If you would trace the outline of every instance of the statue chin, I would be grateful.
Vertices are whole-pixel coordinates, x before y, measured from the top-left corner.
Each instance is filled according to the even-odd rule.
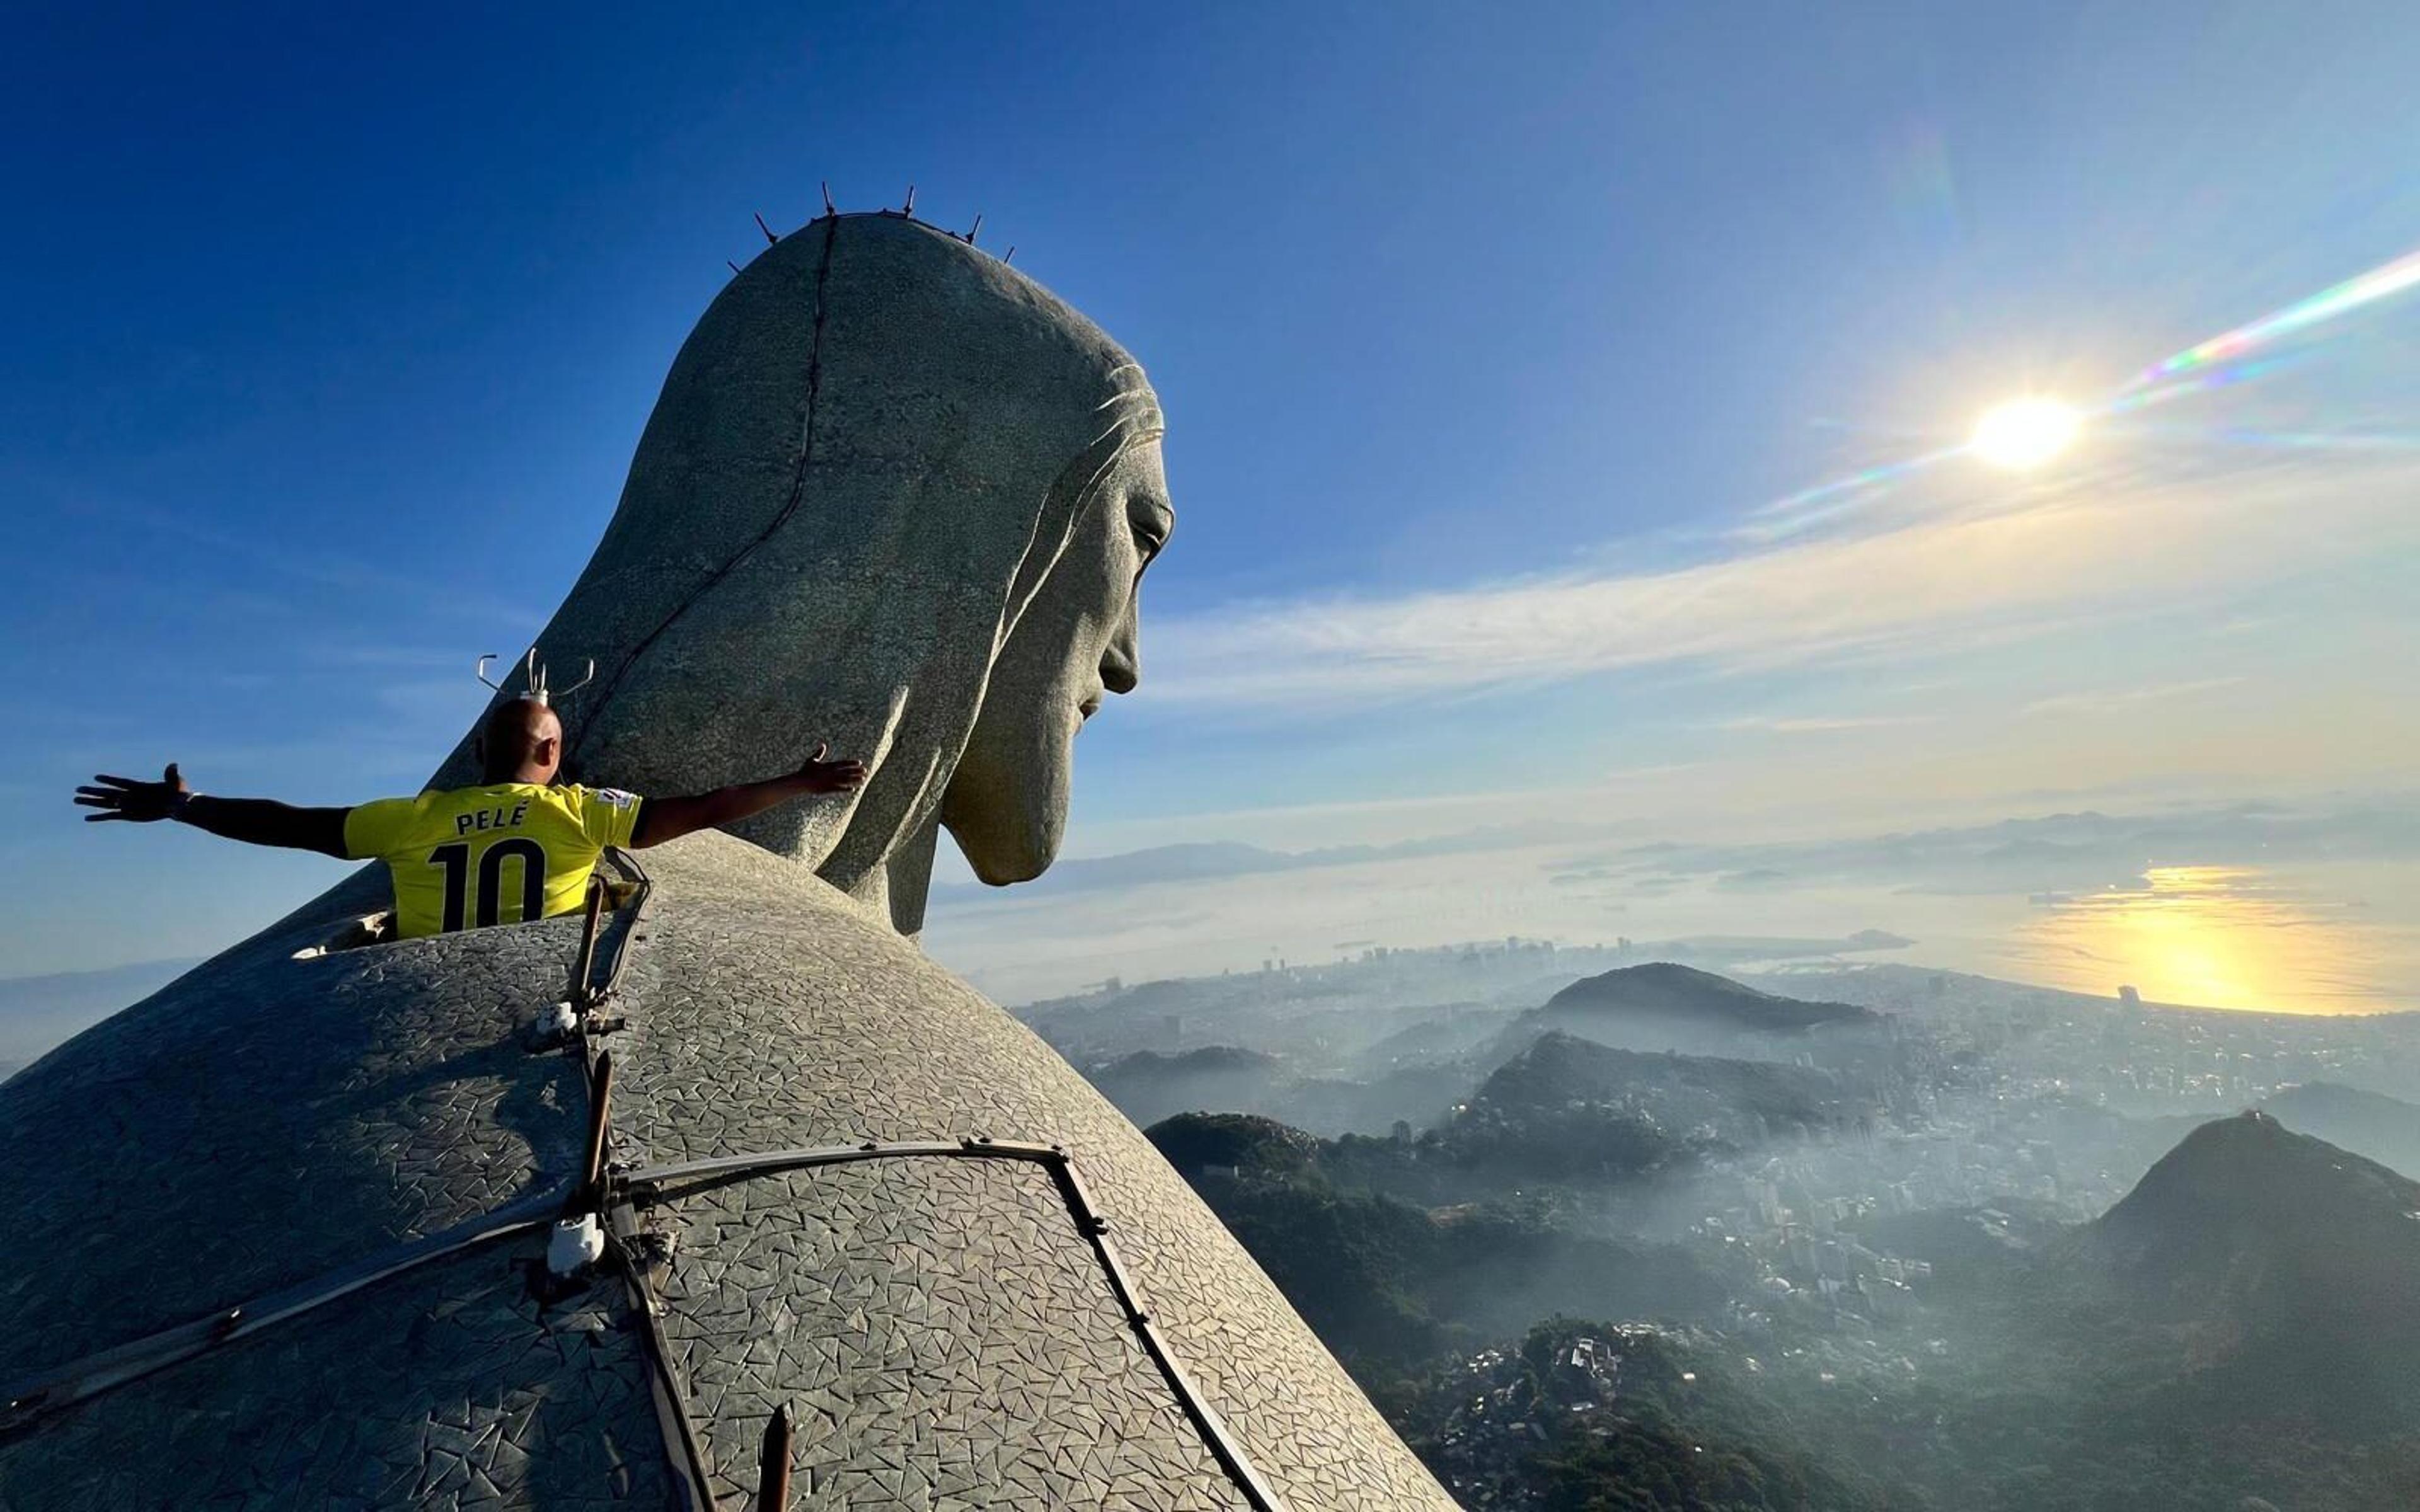
[[[1034,879],[1052,864],[1062,844],[1067,821],[1072,758],[1067,736],[1052,740],[1041,730],[1016,743],[1023,748],[1023,760],[1002,761],[985,738],[986,719],[981,719],[942,798],[941,819],[980,881],[999,887]]]

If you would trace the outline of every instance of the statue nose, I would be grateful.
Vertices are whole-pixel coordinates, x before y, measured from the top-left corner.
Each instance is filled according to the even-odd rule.
[[[1139,684],[1140,672],[1138,632],[1135,616],[1130,607],[1118,631],[1105,651],[1099,669],[1101,679],[1109,691],[1122,695],[1132,692]]]

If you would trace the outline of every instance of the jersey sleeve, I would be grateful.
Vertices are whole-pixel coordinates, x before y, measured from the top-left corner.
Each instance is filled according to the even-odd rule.
[[[406,798],[385,798],[356,806],[346,811],[343,839],[346,858],[357,860],[382,856],[396,846],[415,811],[414,800]]]
[[[583,831],[591,841],[600,849],[610,846],[629,848],[643,800],[638,795],[622,790],[609,788],[592,789],[582,787],[574,790],[577,812]]]

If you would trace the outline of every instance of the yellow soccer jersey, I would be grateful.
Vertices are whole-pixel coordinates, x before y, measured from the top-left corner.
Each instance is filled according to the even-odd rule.
[[[348,858],[384,860],[393,877],[398,937],[409,938],[547,917],[579,910],[596,863],[606,845],[629,845],[642,800],[619,790],[500,783],[374,801],[349,810],[343,829]]]

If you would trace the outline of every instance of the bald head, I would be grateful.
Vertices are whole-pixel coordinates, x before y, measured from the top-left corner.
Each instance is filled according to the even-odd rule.
[[[474,748],[486,783],[516,782],[551,783],[558,773],[563,748],[561,719],[549,705],[526,696],[496,704],[484,721]]]

